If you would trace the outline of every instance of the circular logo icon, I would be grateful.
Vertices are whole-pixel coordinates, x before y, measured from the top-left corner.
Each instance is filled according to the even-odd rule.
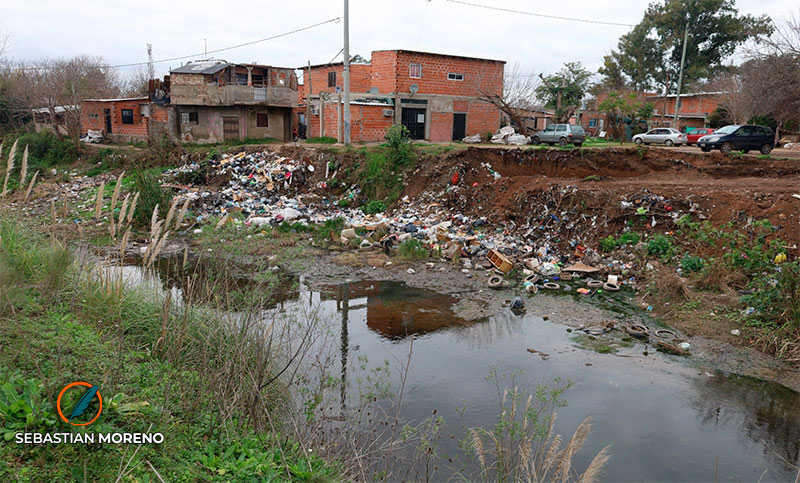
[[[76,426],[86,426],[93,423],[99,416],[102,411],[102,397],[97,386],[84,382],[72,382],[64,387],[58,396],[57,403],[57,410],[60,417],[64,422]],[[86,388],[76,403],[72,403],[71,407],[62,408],[62,398],[66,405],[73,393],[79,393],[81,386]],[[94,406],[93,402],[96,397],[98,404]],[[65,417],[65,411],[68,411],[69,416]],[[65,394],[70,394],[66,398]],[[96,406],[96,414],[94,408]]]

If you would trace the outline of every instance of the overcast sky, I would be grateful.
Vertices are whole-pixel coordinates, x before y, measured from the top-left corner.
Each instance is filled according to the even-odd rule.
[[[10,56],[17,59],[33,59],[87,54],[101,56],[111,65],[146,61],[146,43],[152,43],[155,60],[202,53],[206,39],[209,51],[272,36],[341,16],[343,11],[342,0],[311,0],[295,1],[255,0],[216,1],[194,0],[82,0],[78,2],[59,0],[3,1],[0,10],[0,28],[11,34]],[[519,64],[522,71],[535,73],[556,71],[566,61],[580,61],[594,72],[601,63],[603,55],[615,47],[618,37],[631,27],[574,22],[495,11],[437,0],[350,0],[351,22],[351,52],[369,58],[371,50],[406,49],[492,58]],[[251,62],[292,67],[329,62],[342,47],[342,23],[330,23],[285,37],[213,55],[234,62]],[[465,0],[472,3],[553,15],[634,24],[641,20],[648,2],[641,0],[543,2],[528,0]],[[767,14],[777,21],[798,12],[797,0],[736,0],[740,12],[758,15]],[[163,74],[186,60],[156,64],[157,73]]]

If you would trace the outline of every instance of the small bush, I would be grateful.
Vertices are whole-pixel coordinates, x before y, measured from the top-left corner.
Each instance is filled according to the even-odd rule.
[[[310,144],[333,144],[337,143],[337,139],[335,138],[324,136],[326,137],[316,137],[308,138],[306,142]]]
[[[407,166],[411,164],[412,158],[412,146],[410,142],[410,133],[406,126],[399,124],[395,124],[388,129],[385,137],[390,153],[390,160],[395,164],[402,166]]]
[[[408,260],[415,260],[428,258],[429,254],[428,250],[424,247],[420,241],[412,238],[404,241],[398,246],[398,257]]]
[[[165,218],[173,198],[172,192],[161,187],[160,183],[157,177],[151,173],[141,170],[133,172],[133,184],[132,191],[140,193],[133,218],[134,222],[137,226],[144,227],[149,226],[153,212],[157,205],[159,209],[159,216],[161,219]]]
[[[330,238],[339,234],[344,227],[345,222],[343,218],[339,217],[327,220],[322,224],[317,226],[314,235],[314,240],[321,243],[332,239]]]
[[[618,238],[617,243],[618,246],[627,245],[636,245],[640,240],[640,236],[635,232],[630,231],[624,233]]]
[[[610,235],[605,238],[600,240],[600,247],[603,252],[610,252],[614,250],[617,246],[616,239],[612,236],[614,235]]]
[[[68,139],[60,138],[50,131],[43,131],[39,133],[28,133],[19,137],[16,159],[16,167],[20,165],[26,144],[29,150],[28,169],[30,174],[38,169],[48,168],[53,166],[74,163],[78,158],[78,152],[73,142]],[[7,155],[14,141],[13,137],[6,136],[3,155]],[[3,163],[7,160],[4,156]]]
[[[361,209],[366,214],[375,214],[385,212],[386,208],[385,204],[382,201],[374,200],[369,202],[366,206]]]
[[[681,261],[681,268],[685,271],[691,273],[700,272],[704,268],[705,264],[704,259],[698,256],[686,255]]]
[[[665,260],[671,259],[674,253],[674,247],[670,238],[663,235],[655,235],[649,242],[647,246],[647,255],[652,256],[658,256]]]

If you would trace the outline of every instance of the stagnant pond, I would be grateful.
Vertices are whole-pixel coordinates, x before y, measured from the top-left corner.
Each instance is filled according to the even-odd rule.
[[[288,317],[311,306],[327,322],[336,340],[341,373],[351,378],[366,361],[377,366],[388,360],[391,383],[397,388],[413,342],[401,413],[405,420],[420,421],[436,411],[447,422],[437,449],[443,462],[434,476],[438,481],[459,472],[474,475],[475,463],[465,456],[458,444],[469,427],[491,428],[498,421],[498,403],[495,383],[486,379],[493,367],[502,372],[521,372],[518,384],[530,388],[558,377],[573,382],[565,396],[569,405],[559,409],[556,430],[568,438],[586,415],[593,418],[593,430],[580,454],[572,460],[575,467],[583,469],[600,449],[610,444],[612,455],[603,472],[603,481],[714,481],[736,481],[794,481],[800,461],[800,394],[778,385],[734,374],[710,373],[693,367],[686,360],[659,353],[639,342],[609,354],[581,348],[568,328],[533,315],[516,315],[506,309],[479,323],[466,323],[452,309],[455,298],[393,282],[365,281],[311,288],[304,280],[294,290],[285,292],[277,309]],[[161,273],[162,282],[174,289],[175,278]],[[564,297],[564,310],[577,303]]]

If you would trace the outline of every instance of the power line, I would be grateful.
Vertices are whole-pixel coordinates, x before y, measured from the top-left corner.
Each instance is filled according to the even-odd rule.
[[[243,47],[291,35],[297,33],[315,28],[326,24],[334,22],[338,23],[342,17],[336,17],[334,18],[286,32],[268,37],[235,45],[201,53],[181,56],[151,61],[153,64],[160,63],[171,62],[204,56]],[[151,62],[142,62],[112,65],[104,65],[99,67],[115,69],[148,65]],[[47,70],[50,68],[44,67],[24,67],[20,70]]]
[[[499,11],[544,18],[585,23],[605,25],[616,26],[633,27],[636,26],[632,24],[604,21],[567,17],[529,12],[499,7],[484,5],[458,0],[442,0],[451,3]]]

